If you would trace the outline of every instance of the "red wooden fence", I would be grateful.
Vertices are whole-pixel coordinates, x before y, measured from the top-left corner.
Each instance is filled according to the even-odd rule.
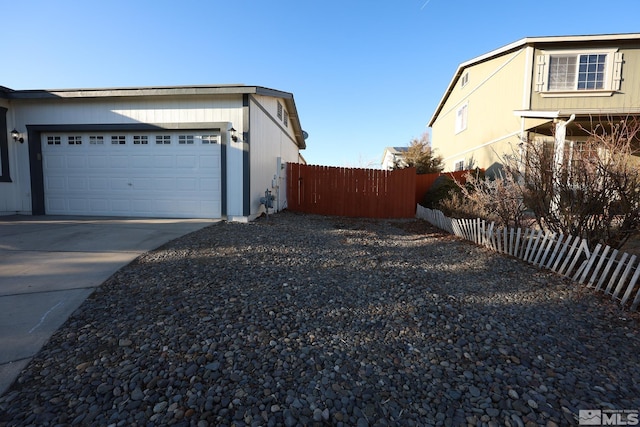
[[[415,198],[416,184],[416,168],[409,168],[392,171],[304,165],[295,163],[287,163],[287,190],[288,210],[325,215],[377,218],[415,218],[416,208]]]

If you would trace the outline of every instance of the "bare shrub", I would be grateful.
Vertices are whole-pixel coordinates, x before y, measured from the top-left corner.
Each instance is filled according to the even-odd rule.
[[[558,153],[553,146],[540,143],[528,142],[526,156],[505,156],[504,165],[508,175],[517,176],[516,182],[520,187],[524,203],[531,208],[540,227],[558,233],[585,238],[592,247],[599,242],[619,249],[637,230],[640,223],[640,171],[638,159],[638,137],[640,130],[640,121],[635,117],[617,121],[596,122],[588,129],[582,128],[588,136],[585,142],[573,142],[567,141],[564,152]]]
[[[466,174],[466,184],[458,184],[460,191],[442,202],[442,206],[458,217],[477,217],[494,222],[500,226],[522,227],[525,222],[527,209],[523,202],[521,188],[516,181],[517,176],[503,170],[495,179],[486,179],[484,175],[476,171]]]

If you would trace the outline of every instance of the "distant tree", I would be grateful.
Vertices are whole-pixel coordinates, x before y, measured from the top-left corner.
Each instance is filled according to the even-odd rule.
[[[402,158],[397,160],[393,168],[394,169],[400,169],[408,167],[415,167],[418,174],[440,173],[444,168],[442,157],[436,156],[430,145],[428,133],[424,132],[419,139],[412,139],[409,146],[402,156]]]

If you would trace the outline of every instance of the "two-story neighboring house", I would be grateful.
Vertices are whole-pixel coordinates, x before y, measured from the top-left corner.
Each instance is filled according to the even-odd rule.
[[[555,130],[564,126],[567,140],[578,141],[586,139],[586,135],[579,127],[587,129],[600,120],[619,119],[640,114],[640,33],[603,35],[542,37],[525,38],[465,62],[459,66],[429,122],[432,132],[432,145],[444,159],[445,170],[460,170],[470,167],[480,167],[490,170],[500,165],[502,155],[517,152],[521,143],[527,141],[554,141],[558,136]]]

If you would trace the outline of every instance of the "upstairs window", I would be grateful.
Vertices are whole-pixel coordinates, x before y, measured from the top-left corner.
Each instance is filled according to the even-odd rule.
[[[550,56],[549,71],[549,90],[604,90],[606,65],[607,54],[593,54],[591,55],[566,55]]]
[[[465,103],[457,109],[456,113],[455,124],[455,134],[463,131],[467,128],[468,114],[468,103]]]
[[[579,95],[597,95],[601,94],[608,95],[620,89],[623,58],[622,53],[612,50],[596,50],[592,51],[567,51],[549,52],[537,57],[537,71],[536,90],[548,96],[558,96],[568,92],[570,96]]]
[[[470,73],[466,72],[462,75],[461,80],[461,87],[465,87],[467,84],[469,80],[469,74]]]
[[[277,102],[277,116],[281,121],[283,117],[283,107],[281,103],[279,102]]]

